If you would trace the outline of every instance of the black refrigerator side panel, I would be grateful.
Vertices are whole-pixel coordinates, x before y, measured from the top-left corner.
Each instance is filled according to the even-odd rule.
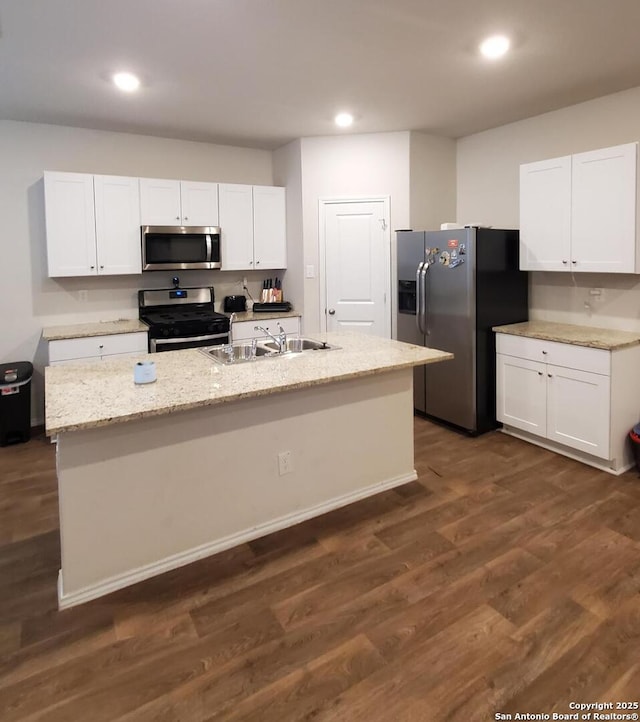
[[[478,229],[476,247],[476,291],[477,399],[477,429],[479,433],[493,429],[499,425],[496,419],[496,361],[495,334],[492,330],[492,326],[528,321],[528,273],[519,270],[519,234],[518,230]]]

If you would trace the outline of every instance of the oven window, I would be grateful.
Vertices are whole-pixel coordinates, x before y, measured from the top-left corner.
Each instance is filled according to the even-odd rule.
[[[159,234],[147,233],[145,237],[146,264],[200,263],[207,262],[207,252],[206,237],[201,234]]]

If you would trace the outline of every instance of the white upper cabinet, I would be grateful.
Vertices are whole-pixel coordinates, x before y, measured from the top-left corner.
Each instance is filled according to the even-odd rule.
[[[221,258],[222,270],[254,270],[253,243],[253,211],[252,186],[236,184],[219,184],[219,211],[221,234]]]
[[[204,226],[218,226],[218,184],[214,183],[160,179],[140,178],[140,212],[142,225],[172,226],[179,225]]]
[[[637,143],[573,155],[572,167],[572,262],[574,270],[606,272],[633,273],[637,271],[636,254],[636,183]]]
[[[44,172],[45,207],[48,265],[48,276],[55,277],[95,275],[97,263],[93,175],[74,173]]]
[[[286,236],[285,189],[280,187],[243,185],[237,184],[220,184],[219,189],[220,213],[220,223],[222,239],[222,270],[247,270],[286,269]]]
[[[285,187],[253,186],[253,213],[254,257],[256,269],[285,269],[287,264],[286,251],[286,220]]]
[[[520,267],[524,270],[570,270],[578,272],[640,273],[636,211],[638,190],[637,177],[637,142],[624,145],[520,166]]]
[[[137,179],[112,176],[95,176],[88,174],[45,172],[44,177],[48,264],[49,277],[128,274],[141,274],[139,202]]]
[[[110,275],[134,274],[141,273],[141,256],[139,196],[138,183],[136,178],[114,176],[94,176],[94,190],[96,225],[97,268],[99,274]]]
[[[566,270],[569,266],[571,251],[571,156],[563,157],[520,166],[520,268],[527,270]]]
[[[218,226],[219,215],[218,206],[218,183],[186,181],[180,181],[182,216],[184,225],[197,226]]]
[[[182,216],[180,194],[180,180],[139,178],[140,196],[140,215],[141,225],[157,225],[162,226],[181,225]]]

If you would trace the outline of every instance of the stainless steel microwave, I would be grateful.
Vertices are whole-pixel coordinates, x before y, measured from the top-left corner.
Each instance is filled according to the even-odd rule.
[[[219,269],[221,265],[221,231],[219,227],[209,226],[141,226],[142,248],[142,271],[149,271],[201,269]]]

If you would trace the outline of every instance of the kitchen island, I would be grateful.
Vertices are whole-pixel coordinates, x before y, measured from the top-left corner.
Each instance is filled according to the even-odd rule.
[[[138,386],[132,381],[136,357],[46,368],[46,433],[58,435],[57,455],[62,561],[58,590],[60,608],[72,606],[417,478],[413,460],[413,366],[450,359],[452,354],[368,336],[327,334],[321,338],[342,348],[299,353],[230,366],[217,364],[196,349],[139,357],[156,362],[157,382]]]

